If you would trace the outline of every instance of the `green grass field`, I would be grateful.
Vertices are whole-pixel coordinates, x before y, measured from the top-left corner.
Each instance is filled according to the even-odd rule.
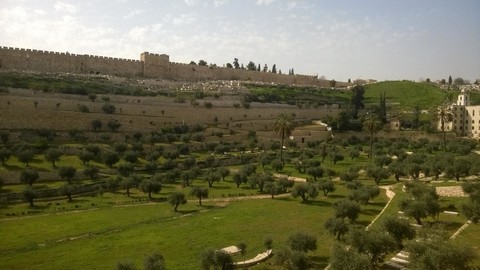
[[[369,103],[378,104],[381,93],[385,92],[387,105],[390,104],[390,106],[406,109],[411,109],[418,105],[423,110],[427,110],[442,103],[450,96],[450,92],[443,91],[438,87],[433,84],[412,82],[410,81],[386,81],[368,85],[365,88],[365,103]]]
[[[198,207],[194,201],[179,207],[180,213],[172,213],[172,207],[166,203],[161,203],[115,206],[104,205],[99,208],[93,208],[88,211],[74,211],[0,220],[0,236],[3,244],[0,250],[0,260],[6,269],[112,269],[118,261],[130,260],[141,266],[144,255],[155,251],[163,253],[170,269],[199,269],[199,254],[207,247],[220,248],[236,244],[242,241],[246,242],[248,252],[243,258],[250,258],[263,251],[263,239],[268,236],[272,238],[275,246],[283,245],[289,234],[298,231],[304,231],[315,235],[319,244],[317,250],[311,254],[317,269],[326,266],[333,239],[323,227],[324,221],[332,215],[331,203],[344,196],[347,192],[343,185],[338,185],[337,191],[327,198],[320,196],[309,204],[303,204],[289,197],[272,199],[255,199],[217,204],[206,200],[203,207]],[[366,225],[379,213],[387,199],[383,194],[363,209],[358,224]],[[111,201],[112,197],[121,195],[105,194],[100,200]],[[91,200],[88,198],[78,198],[77,202],[83,200]]]

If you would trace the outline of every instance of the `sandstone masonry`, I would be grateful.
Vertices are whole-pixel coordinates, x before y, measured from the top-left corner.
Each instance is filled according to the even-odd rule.
[[[140,60],[124,59],[100,56],[75,54],[29,49],[6,47],[0,47],[0,71],[29,71],[51,73],[64,72],[68,73],[89,74],[100,74],[113,75],[127,77],[139,77],[185,81],[230,80],[252,81],[259,82],[283,84],[290,84],[320,86],[328,86],[328,82],[323,80],[319,80],[317,76],[276,74],[267,72],[261,72],[220,67],[207,67],[180,63],[170,62],[168,54],[156,54],[145,52],[140,55]]]

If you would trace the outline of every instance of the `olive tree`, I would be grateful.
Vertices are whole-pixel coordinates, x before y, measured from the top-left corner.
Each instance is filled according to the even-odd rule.
[[[160,182],[156,181],[153,179],[146,179],[142,181],[141,181],[139,185],[139,189],[148,194],[148,197],[150,201],[152,198],[151,194],[154,193],[159,193],[162,188],[162,186]]]
[[[190,193],[190,195],[197,197],[199,201],[199,206],[202,206],[202,199],[204,198],[208,198],[209,192],[208,188],[202,187],[193,187]]]
[[[27,168],[27,169],[22,170],[20,177],[21,182],[22,182],[29,185],[31,187],[35,181],[36,182],[39,178],[39,175],[37,171],[36,170]]]
[[[180,204],[186,204],[187,202],[187,200],[185,194],[177,191],[178,192],[174,192],[169,195],[168,200],[171,205],[174,206],[174,211],[177,212],[177,209]]]
[[[293,198],[301,197],[303,203],[307,203],[309,199],[313,199],[317,197],[318,195],[318,191],[317,189],[313,184],[309,183],[295,183],[292,189],[292,190],[291,194]]]
[[[53,167],[57,167],[56,166],[55,162],[60,160],[60,158],[62,154],[63,153],[56,148],[49,148],[45,153],[45,159],[50,162],[51,162]]]

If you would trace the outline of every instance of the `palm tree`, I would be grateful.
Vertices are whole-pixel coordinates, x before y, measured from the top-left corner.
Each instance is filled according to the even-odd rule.
[[[433,118],[434,122],[438,123],[439,121],[440,125],[440,128],[442,132],[443,138],[443,145],[445,153],[446,151],[446,139],[445,128],[445,124],[451,122],[453,119],[453,113],[449,104],[445,102],[445,103],[439,106],[436,110],[433,115]]]
[[[382,125],[381,123],[375,115],[368,115],[363,122],[363,128],[364,130],[369,132],[370,134],[370,146],[369,157],[371,160],[372,155],[373,147],[374,134],[378,132],[381,129]]]
[[[289,113],[284,112],[280,114],[279,114],[274,123],[273,130],[275,132],[281,136],[281,140],[280,157],[282,163],[284,164],[283,155],[283,149],[284,141],[285,137],[289,137],[292,133],[295,125],[293,115]]]

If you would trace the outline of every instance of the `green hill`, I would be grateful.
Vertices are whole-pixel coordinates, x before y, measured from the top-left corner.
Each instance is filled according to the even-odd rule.
[[[373,84],[366,85],[365,90],[365,103],[369,104],[370,103],[374,104],[379,102],[380,94],[384,92],[386,93],[386,101],[388,106],[400,109],[410,109],[414,107],[418,104],[422,110],[429,109],[440,104],[447,99],[450,99],[456,95],[454,91],[446,91],[433,84],[425,83],[420,83],[408,81],[386,81]]]

